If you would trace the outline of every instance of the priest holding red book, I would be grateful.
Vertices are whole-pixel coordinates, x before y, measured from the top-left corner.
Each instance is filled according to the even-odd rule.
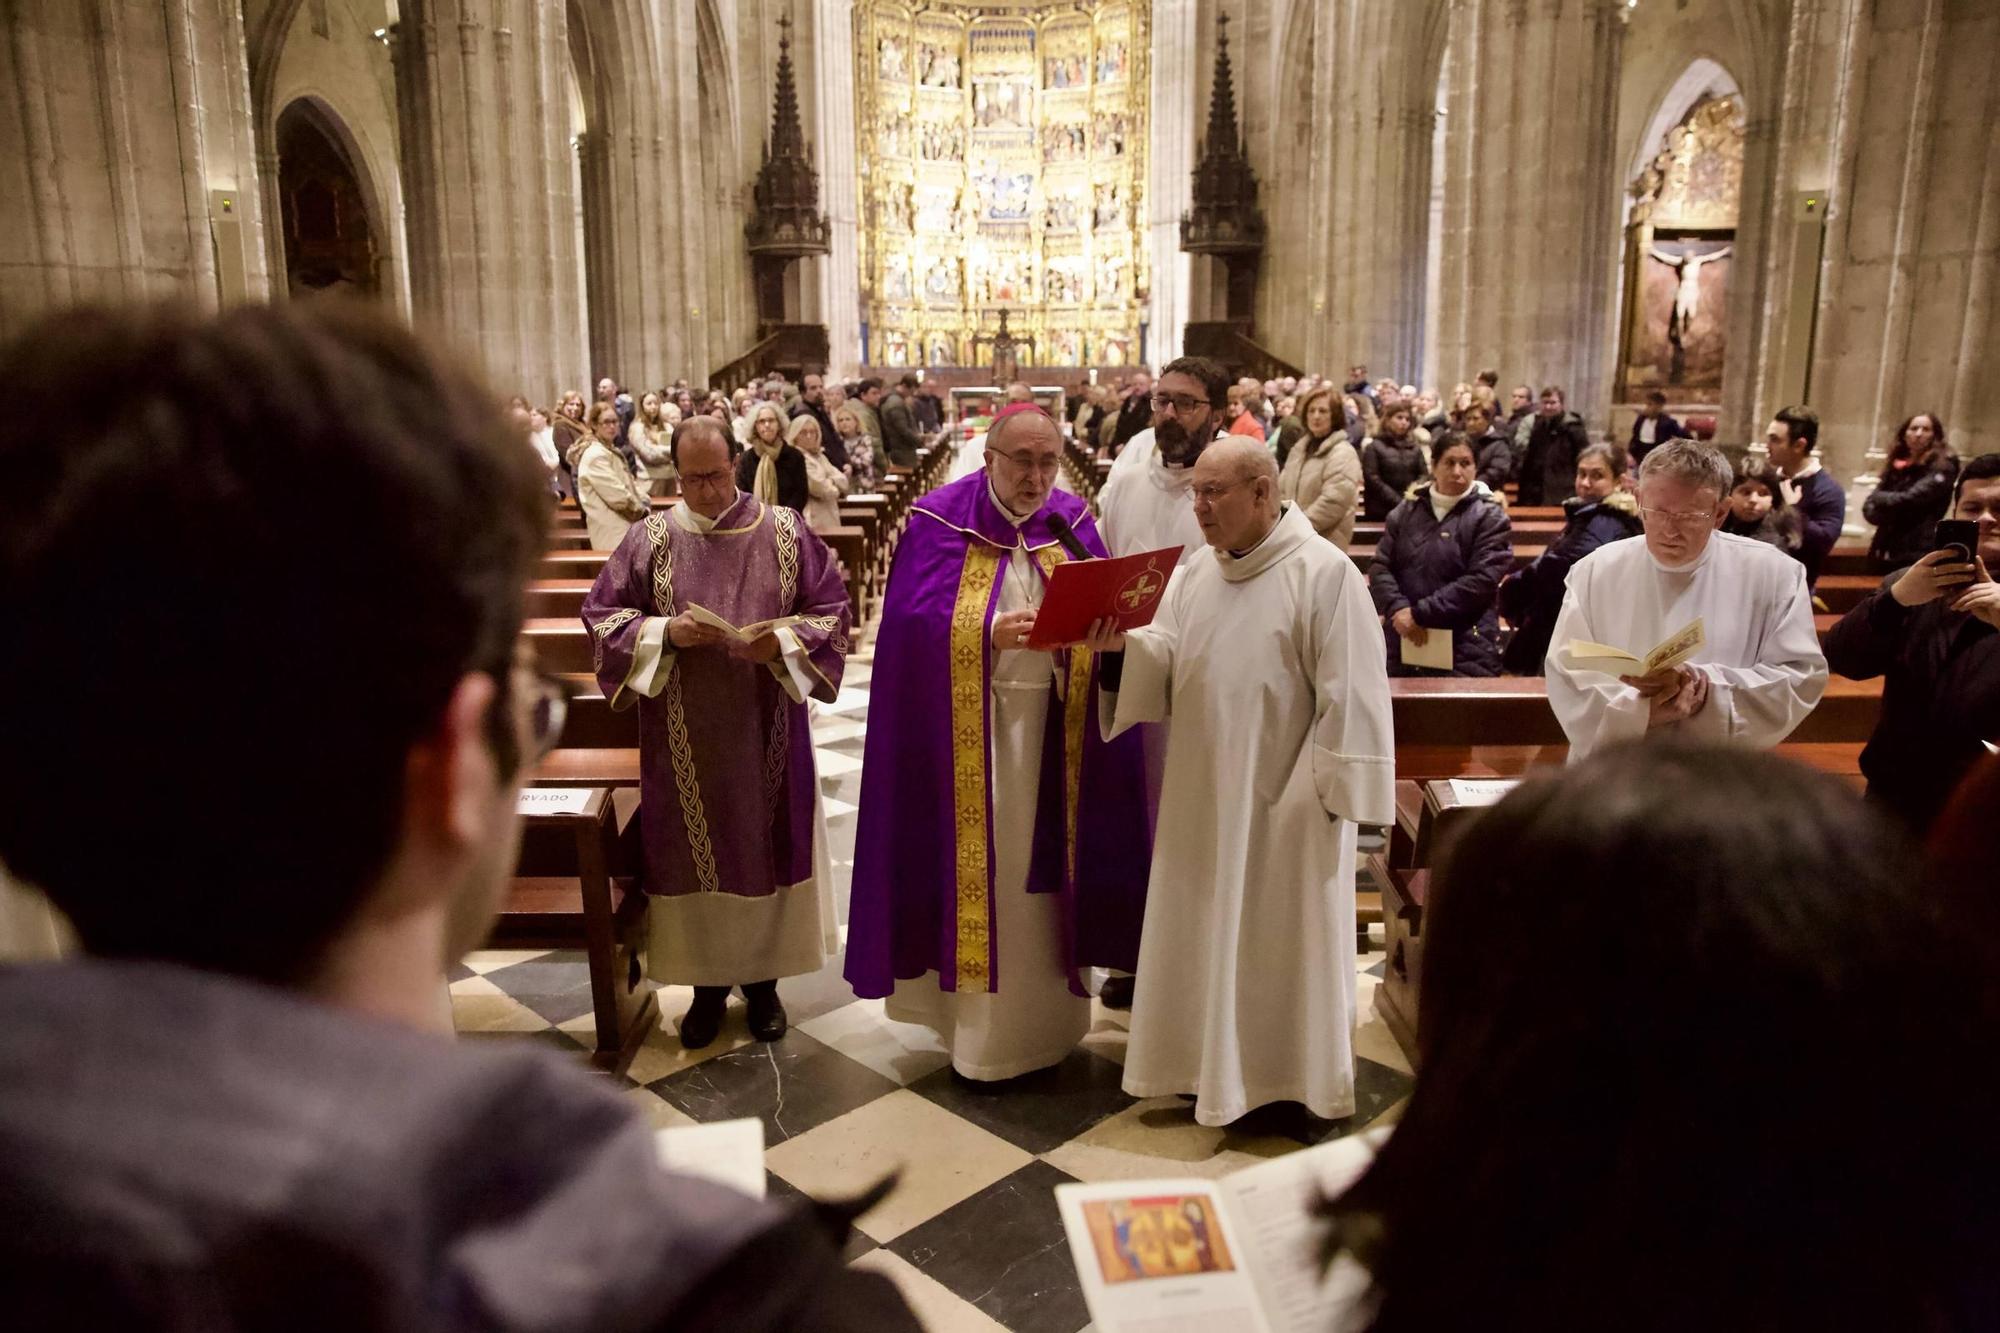
[[[985,1082],[1014,1077],[1061,1062],[1089,1030],[1089,1003],[1082,968],[1135,969],[1150,861],[1138,751],[1129,739],[1105,743],[1097,727],[1097,661],[1082,647],[1050,651],[1028,646],[1037,613],[1068,536],[1094,558],[1107,554],[1083,500],[1053,488],[1063,449],[1057,425],[1041,408],[1023,403],[998,415],[986,439],[985,468],[918,500],[897,550],[877,637],[854,871],[845,975],[860,997],[886,997],[889,1018],[933,1027],[947,1043],[960,1075]]]

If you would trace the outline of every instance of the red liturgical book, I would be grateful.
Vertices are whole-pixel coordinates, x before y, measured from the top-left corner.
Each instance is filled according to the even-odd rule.
[[[1082,640],[1095,620],[1114,618],[1121,633],[1151,623],[1183,548],[1178,546],[1119,558],[1063,562],[1053,570],[1027,646],[1036,648],[1053,647]]]

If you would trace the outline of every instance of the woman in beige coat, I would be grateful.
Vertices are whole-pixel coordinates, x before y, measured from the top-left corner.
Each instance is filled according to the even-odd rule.
[[[1344,551],[1351,540],[1359,507],[1362,472],[1359,456],[1340,428],[1341,416],[1332,388],[1315,389],[1301,400],[1296,414],[1305,426],[1305,435],[1292,444],[1280,476],[1280,498],[1298,505],[1319,534]]]

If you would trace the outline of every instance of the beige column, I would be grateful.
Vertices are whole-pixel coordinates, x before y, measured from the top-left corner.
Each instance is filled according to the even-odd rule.
[[[805,262],[816,269],[817,318],[829,328],[831,364],[843,374],[859,367],[859,241],[852,6],[848,0],[817,0],[810,32],[812,96],[803,103],[812,113],[804,128],[817,156],[822,204],[830,222],[830,255]]]
[[[120,302],[172,297],[214,308],[226,297],[262,298],[268,291],[262,196],[251,135],[240,7],[224,4],[150,3],[145,0],[16,0],[0,8],[0,53],[11,84],[0,102],[0,336],[14,333],[48,309],[79,302]]]
[[[484,369],[496,390],[547,401],[566,388],[588,388],[583,357],[584,298],[580,289],[564,66],[569,57],[561,0],[403,0],[393,49],[414,316],[454,341]]]
[[[1214,55],[1213,45],[1198,40],[1198,0],[1155,0],[1152,13],[1150,175],[1147,197],[1147,235],[1151,253],[1151,288],[1145,361],[1155,368],[1182,353],[1184,334],[1194,299],[1191,257],[1180,251],[1179,218],[1190,205],[1197,113],[1206,109],[1207,86]]]
[[[1568,391],[1570,406],[1600,430],[1608,417],[1611,365],[1616,353],[1612,309],[1619,252],[1617,209],[1621,186],[1612,159],[1623,24],[1620,0],[1452,0],[1449,58],[1453,61],[1446,135],[1447,184],[1438,378],[1452,381],[1488,365],[1499,368],[1505,382],[1558,383]]]

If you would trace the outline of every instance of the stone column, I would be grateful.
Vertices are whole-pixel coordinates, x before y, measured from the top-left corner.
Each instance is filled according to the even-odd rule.
[[[1566,389],[1570,407],[1600,430],[1607,421],[1614,340],[1610,337],[1619,250],[1617,208],[1621,187],[1612,158],[1623,24],[1620,0],[1453,0],[1450,18],[1451,81],[1446,136],[1446,187],[1439,379],[1456,381],[1487,365],[1499,367],[1505,382],[1557,383]]]
[[[856,186],[857,171],[852,6],[849,0],[817,0],[812,29],[814,84],[813,121],[807,128],[817,152],[822,202],[831,224],[831,254],[809,262],[818,268],[819,318],[829,328],[831,364],[844,374],[859,367],[859,209]]]
[[[173,297],[216,308],[224,276],[241,271],[244,297],[262,298],[270,286],[263,225],[264,201],[253,151],[240,8],[229,5],[163,5],[135,0],[16,0],[0,8],[0,36],[12,84],[0,110],[0,337],[13,333],[47,310],[79,302],[120,302]],[[241,257],[218,268],[213,193],[229,198]]]
[[[496,391],[545,400],[568,388],[588,389],[582,354],[585,305],[578,283],[577,234],[563,68],[568,59],[565,11],[560,0],[404,0],[393,47],[414,316],[446,334],[484,369]]]
[[[1197,41],[1198,0],[1155,0],[1152,16],[1148,214],[1151,293],[1145,361],[1154,368],[1182,353],[1185,326],[1190,318],[1192,279],[1191,258],[1180,251],[1179,222],[1191,199],[1191,174],[1194,163],[1197,108],[1204,108],[1213,47]],[[1200,88],[1201,97],[1189,96],[1189,90]]]

